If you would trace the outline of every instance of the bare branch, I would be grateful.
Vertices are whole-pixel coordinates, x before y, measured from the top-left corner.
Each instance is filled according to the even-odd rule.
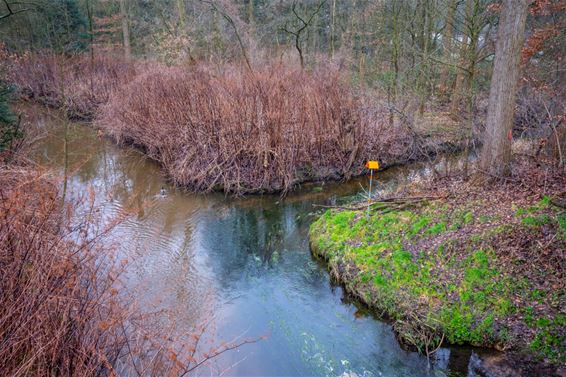
[[[303,53],[301,45],[301,35],[303,31],[309,27],[313,19],[320,11],[322,7],[326,2],[328,0],[321,0],[318,4],[316,9],[310,14],[309,18],[305,22],[304,18],[299,15],[296,8],[297,4],[297,0],[294,0],[291,9],[294,15],[302,24],[297,30],[293,31],[287,28],[287,23],[280,29],[295,37],[295,47],[299,54],[300,63],[303,70],[304,68],[304,60]]]
[[[249,59],[247,55],[246,49],[241,38],[234,21],[230,15],[224,10],[218,7],[214,1],[210,0],[200,0],[202,3],[210,5],[212,9],[220,14],[230,25],[234,31],[237,39],[244,59],[247,66],[251,73],[253,73],[253,69]]]
[[[9,4],[7,0],[3,0],[4,4],[5,4],[8,11],[8,13],[4,15],[0,16],[0,20],[2,20],[11,16],[28,11],[35,10],[32,8],[25,8],[14,11],[11,7],[10,5],[20,4],[21,3],[17,3]]]

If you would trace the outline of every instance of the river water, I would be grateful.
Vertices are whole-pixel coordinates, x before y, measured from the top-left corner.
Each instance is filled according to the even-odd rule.
[[[118,147],[86,125],[69,124],[65,159],[63,121],[53,112],[33,107],[30,121],[47,134],[36,146],[36,159],[58,171],[68,170],[67,196],[79,196],[90,191],[95,194],[97,205],[108,218],[127,210],[132,214],[115,229],[121,254],[130,260],[126,275],[126,284],[148,310],[168,309],[179,326],[188,328],[205,319],[213,323],[214,339],[227,341],[267,335],[266,339],[224,354],[215,362],[216,370],[224,370],[226,375],[247,376],[287,375],[340,376],[451,376],[466,375],[472,350],[461,348],[441,348],[437,354],[437,360],[430,368],[426,358],[416,353],[402,350],[396,340],[390,325],[377,319],[362,306],[347,297],[340,286],[332,284],[324,264],[312,259],[308,244],[308,227],[318,209],[312,204],[332,204],[362,194],[368,182],[364,178],[345,184],[308,185],[284,199],[270,195],[233,199],[218,193],[202,195],[188,193],[169,185],[156,164],[134,149]],[[423,179],[430,174],[430,168],[417,164],[411,167],[393,168],[379,174],[377,181],[377,193],[390,192],[400,186]],[[212,372],[202,369],[204,375]]]

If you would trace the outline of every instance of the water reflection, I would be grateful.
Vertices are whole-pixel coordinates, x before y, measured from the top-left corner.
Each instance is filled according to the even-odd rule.
[[[438,363],[432,370],[423,356],[401,350],[395,339],[390,326],[377,320],[363,308],[345,297],[341,287],[332,285],[324,265],[312,259],[308,247],[308,224],[312,221],[313,203],[333,203],[347,196],[360,196],[368,182],[362,179],[345,184],[306,185],[302,191],[282,200],[274,195],[233,200],[220,194],[192,195],[168,185],[156,165],[134,150],[118,148],[86,126],[71,124],[69,130],[68,166],[69,170],[68,195],[81,196],[91,189],[95,192],[96,201],[108,219],[126,210],[132,214],[115,232],[120,255],[131,260],[126,277],[128,286],[148,309],[165,308],[176,314],[174,321],[187,328],[210,315],[210,307],[215,308],[216,338],[225,340],[269,334],[268,339],[224,355],[218,362],[229,367],[229,375],[325,375],[336,376],[353,373],[358,376],[439,376],[465,369],[458,350],[441,349]],[[63,147],[64,128],[56,117],[36,110],[37,117],[31,121],[50,133],[38,146],[35,158],[42,163],[62,170],[64,163]],[[433,172],[429,168],[390,169],[378,177],[377,195],[393,191],[406,182],[420,180]]]

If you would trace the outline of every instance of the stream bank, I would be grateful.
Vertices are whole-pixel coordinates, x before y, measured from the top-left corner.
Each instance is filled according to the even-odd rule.
[[[165,326],[175,328],[177,334],[185,334],[198,324],[213,317],[215,322],[207,340],[220,341],[267,336],[264,340],[221,355],[212,366],[216,372],[228,369],[231,376],[297,375],[320,376],[424,376],[428,377],[469,376],[471,361],[493,355],[490,350],[467,347],[441,347],[437,361],[430,366],[425,356],[401,348],[389,323],[378,320],[363,304],[346,294],[343,288],[330,280],[325,266],[312,258],[308,242],[308,230],[318,205],[330,205],[363,197],[363,189],[368,183],[365,177],[345,183],[307,184],[283,199],[275,195],[252,196],[245,198],[231,198],[220,193],[192,194],[169,184],[157,164],[134,148],[120,148],[87,125],[65,122],[59,112],[37,106],[22,108],[26,129],[36,128],[47,136],[35,144],[33,159],[67,181],[67,197],[71,199],[92,196],[99,215],[110,221],[126,212],[130,214],[114,231],[117,258],[130,260],[123,276],[124,294],[136,301],[145,313],[168,313],[161,317]],[[433,172],[428,164],[422,163],[388,169],[380,174],[379,191],[390,193],[401,187],[428,179]],[[458,160],[448,160],[446,165],[458,165]]]
[[[346,290],[383,315],[391,319],[399,340],[424,353],[431,353],[440,343],[476,345],[529,355],[516,374],[533,375],[535,368],[543,368],[543,375],[559,374],[558,369],[565,361],[564,275],[566,242],[566,214],[562,208],[553,204],[553,197],[560,194],[566,182],[560,171],[544,171],[527,170],[520,185],[493,184],[481,187],[457,180],[447,180],[420,186],[417,193],[442,197],[437,200],[420,201],[415,206],[374,206],[370,211],[335,209],[326,211],[310,228],[310,246],[313,254],[326,260],[332,275],[345,286]]]

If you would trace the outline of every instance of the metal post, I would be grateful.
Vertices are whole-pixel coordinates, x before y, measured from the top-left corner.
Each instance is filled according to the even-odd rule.
[[[367,213],[369,216],[369,211],[372,194],[372,187],[373,173],[373,169],[370,169],[370,181],[368,197],[368,202]]]

